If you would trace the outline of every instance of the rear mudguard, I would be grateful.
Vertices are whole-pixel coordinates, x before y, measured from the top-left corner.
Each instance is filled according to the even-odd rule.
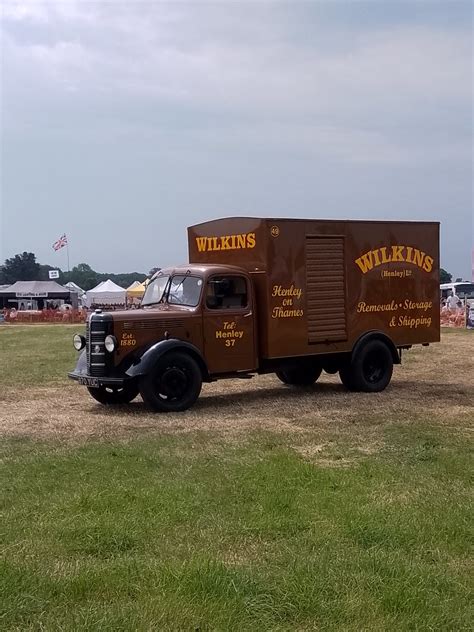
[[[190,343],[176,339],[169,339],[160,341],[149,348],[139,357],[134,360],[132,364],[125,372],[129,377],[136,377],[147,374],[151,371],[160,357],[171,351],[181,351],[189,354],[197,363],[201,370],[202,376],[205,381],[209,380],[209,373],[203,357],[199,349]]]
[[[380,331],[376,330],[371,331],[367,332],[360,337],[354,346],[351,355],[352,358],[354,358],[360,350],[368,341],[373,340],[379,340],[385,343],[390,351],[392,355],[394,365],[395,364],[401,364],[401,360],[400,355],[395,345],[391,339],[384,333]]]

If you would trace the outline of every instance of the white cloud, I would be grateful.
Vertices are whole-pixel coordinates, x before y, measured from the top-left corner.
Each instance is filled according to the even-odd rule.
[[[230,172],[245,169],[242,156],[256,155],[269,162],[268,170],[283,157],[318,167],[321,174],[328,162],[334,165],[334,181],[338,181],[338,170],[384,170],[389,179],[393,170],[404,170],[411,175],[428,167],[438,174],[437,182],[460,182],[459,174],[472,161],[472,38],[469,24],[456,23],[444,28],[439,20],[412,22],[402,3],[391,3],[409,17],[350,26],[350,20],[326,20],[323,3],[256,3],[68,2],[30,2],[4,3],[2,34],[2,90],[3,130],[8,147],[23,143],[44,147],[46,164],[48,151],[55,143],[72,148],[86,143],[102,152],[105,164],[118,145],[133,156],[146,152],[163,165],[174,164],[177,170],[167,172],[169,186],[179,190],[187,167],[190,175],[205,155],[211,172],[219,172],[223,155]],[[472,201],[454,185],[450,199],[463,200],[464,213]],[[420,206],[430,184],[420,178]],[[258,192],[260,167],[256,164],[254,190]],[[343,14],[345,3],[335,3]]]
[[[325,124],[336,124],[339,118],[365,126],[376,118],[386,119],[392,111],[395,117],[416,118],[418,108],[437,110],[443,104],[467,103],[471,88],[466,79],[469,75],[470,38],[468,33],[444,32],[422,28],[396,28],[363,33],[354,38],[350,49],[345,45],[329,52],[318,46],[318,31],[315,32],[314,46],[301,46],[292,40],[270,42],[251,29],[252,41],[223,41],[208,34],[209,24],[192,10],[193,21],[184,10],[170,10],[167,5],[138,5],[148,7],[143,15],[138,6],[116,12],[115,5],[76,4],[68,3],[39,5],[28,18],[48,21],[51,26],[51,42],[28,44],[7,34],[5,73],[11,76],[32,73],[46,81],[52,103],[64,86],[75,87],[89,103],[97,95],[107,95],[111,98],[148,99],[191,107],[208,108],[245,116],[284,118],[317,117]],[[73,22],[76,30],[70,40],[55,39],[55,23],[64,24]],[[236,30],[244,29],[245,21],[240,14]],[[265,32],[268,25],[260,23],[260,31]],[[208,38],[199,38],[201,28]]]
[[[213,28],[218,32],[221,17],[208,12],[201,16],[191,7],[146,4],[124,9],[121,4],[22,3],[6,17],[49,26],[41,44],[6,31],[5,44],[6,121],[14,127],[35,126],[38,116],[48,115],[48,127],[65,129],[64,116],[88,118],[94,110],[109,109],[114,126],[121,123],[123,129],[143,125],[136,112],[147,103],[157,108],[182,108],[198,114],[216,112],[234,122],[230,129],[218,129],[223,140],[232,143],[233,129],[240,124],[239,138],[249,133],[263,141],[278,137],[280,144],[320,147],[344,160],[393,162],[444,158],[450,160],[459,147],[460,155],[465,155],[467,142],[440,139],[441,146],[433,145],[432,135],[449,123],[444,110],[467,107],[470,97],[470,34],[422,27],[388,28],[359,32],[328,50],[317,39],[325,25],[315,26],[314,45],[302,45],[284,35],[284,26],[277,19],[247,28],[246,11],[234,13],[234,25],[243,38],[212,37]],[[412,136],[420,137],[420,124],[429,130],[429,154],[423,149],[414,150]],[[39,101],[43,106],[32,115],[28,102]],[[274,27],[276,39],[258,36]],[[226,33],[230,26],[225,15],[222,24]],[[108,125],[101,121],[101,133],[106,133]],[[150,121],[151,132],[157,122]]]

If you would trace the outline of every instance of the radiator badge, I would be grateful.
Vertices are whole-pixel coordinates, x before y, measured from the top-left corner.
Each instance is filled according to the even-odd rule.
[[[418,267],[428,273],[432,271],[433,267],[434,259],[421,250],[410,246],[400,245],[381,247],[367,252],[354,261],[360,269],[364,275],[374,268],[384,264],[393,263],[407,263]],[[409,270],[401,270],[389,271],[385,270],[381,273],[383,277],[389,277],[394,276],[403,277],[412,275]]]

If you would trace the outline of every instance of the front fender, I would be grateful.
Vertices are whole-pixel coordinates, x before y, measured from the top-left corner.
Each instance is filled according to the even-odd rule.
[[[74,370],[75,375],[76,374],[83,375],[87,375],[87,364],[86,349],[84,348],[81,352],[77,360],[76,366]]]
[[[132,364],[125,372],[129,377],[135,377],[148,374],[156,364],[157,360],[169,351],[182,351],[186,352],[194,358],[201,370],[204,381],[209,379],[209,375],[206,363],[199,349],[190,343],[176,339],[169,339],[160,341],[149,348],[139,357],[134,360]]]

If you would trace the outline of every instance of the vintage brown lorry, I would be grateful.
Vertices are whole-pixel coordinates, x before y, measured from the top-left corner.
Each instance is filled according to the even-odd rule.
[[[75,335],[74,346],[82,351],[76,367],[69,377],[88,387],[90,394],[102,404],[127,403],[140,393],[145,402],[155,411],[181,411],[190,407],[200,395],[202,382],[274,372],[284,384],[309,386],[324,372],[339,373],[343,385],[351,390],[377,392],[389,385],[394,364],[400,364],[402,348],[439,341],[439,224],[434,222],[267,219],[236,217],[207,222],[188,228],[189,264],[160,270],[149,283],[140,309],[107,313],[96,310],[88,319],[85,336]]]

